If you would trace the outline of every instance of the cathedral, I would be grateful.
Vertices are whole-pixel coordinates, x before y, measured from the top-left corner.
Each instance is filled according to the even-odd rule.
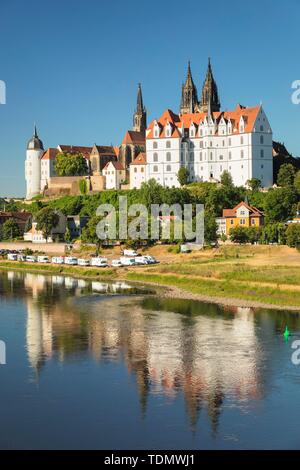
[[[192,77],[190,62],[188,64],[187,78],[185,84],[182,84],[182,94],[179,114],[205,113],[207,113],[209,109],[213,112],[219,112],[221,107],[216,83],[214,79],[210,59],[209,59],[207,72],[203,86],[200,100],[198,102],[198,93]]]

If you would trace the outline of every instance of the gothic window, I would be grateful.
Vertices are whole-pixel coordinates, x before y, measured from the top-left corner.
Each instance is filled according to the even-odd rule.
[[[167,165],[166,167],[166,171],[169,172],[171,172],[171,165]]]
[[[166,143],[166,148],[171,148],[171,143],[172,142],[168,141]]]
[[[155,153],[153,155],[153,160],[154,162],[158,162],[158,155],[159,154]]]
[[[171,161],[171,153],[169,152],[167,152],[166,156],[166,160],[169,161]]]
[[[158,145],[157,142],[153,142],[153,149],[157,149]]]

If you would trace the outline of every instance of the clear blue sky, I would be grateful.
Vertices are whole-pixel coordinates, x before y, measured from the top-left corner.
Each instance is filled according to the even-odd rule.
[[[7,105],[0,105],[0,195],[23,196],[25,191],[24,166],[26,143],[32,134],[33,122],[37,122],[38,130],[46,148],[64,144],[83,145],[120,143],[126,129],[131,127],[136,98],[137,83],[142,82],[144,101],[148,110],[148,120],[159,116],[166,107],[178,111],[181,83],[186,76],[187,60],[191,60],[194,80],[200,89],[207,66],[207,57],[211,56],[223,109],[233,108],[238,103],[250,106],[258,104],[262,101],[274,131],[274,138],[284,142],[294,155],[300,155],[300,107],[291,104],[291,82],[300,78],[299,61],[300,0],[254,0],[250,2],[215,0],[211,2],[200,1],[184,2],[177,0],[170,1],[116,0],[44,0],[0,0],[0,80],[5,80],[7,87]]]

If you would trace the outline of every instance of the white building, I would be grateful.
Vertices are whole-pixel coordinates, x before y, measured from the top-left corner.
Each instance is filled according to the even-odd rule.
[[[180,168],[184,167],[188,169],[190,182],[205,181],[219,181],[222,174],[226,169],[231,175],[235,186],[245,185],[249,179],[256,178],[260,180],[263,187],[270,187],[273,183],[273,161],[272,150],[273,140],[271,127],[262,106],[248,108],[238,105],[234,111],[228,112],[200,112],[178,115],[167,109],[160,118],[152,122],[146,132],[146,151],[147,157],[146,176],[147,180],[154,178],[159,183],[167,187],[179,186],[177,175]]]
[[[130,189],[140,189],[142,184],[142,183],[146,181],[146,154],[144,153],[140,153],[133,161],[130,165]]]
[[[120,162],[116,161],[111,161],[106,164],[106,165],[103,169],[103,176],[105,176],[106,181],[105,185],[106,189],[120,189],[122,183],[125,181],[126,177],[126,173],[124,168]]]

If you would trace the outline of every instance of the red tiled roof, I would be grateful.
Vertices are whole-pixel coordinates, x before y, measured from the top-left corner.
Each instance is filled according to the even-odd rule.
[[[75,153],[75,154],[78,153],[82,154],[86,159],[90,159],[90,154],[92,150],[92,147],[65,145],[59,145],[59,149],[60,148],[62,152]]]
[[[179,116],[174,114],[171,110],[167,109],[158,120],[152,121],[148,128],[147,138],[153,138],[153,129],[156,122],[157,122],[161,130],[160,137],[165,137],[164,130],[165,127],[168,122],[174,127],[178,129],[185,128],[189,128],[192,123],[197,127],[201,122],[202,124],[207,116],[207,113],[199,113],[183,114]],[[243,117],[245,124],[245,133],[253,132],[254,125],[261,107],[261,106],[250,108],[245,108],[238,104],[234,111],[218,112],[211,113],[218,124],[222,117],[227,121],[231,120],[233,128],[233,134],[235,133],[239,133],[238,125],[241,117]],[[174,129],[173,132],[172,137],[178,136],[174,134]],[[235,127],[237,132],[234,132]]]
[[[145,145],[145,138],[146,140],[145,134],[144,132],[132,131],[128,130],[126,133],[122,142],[122,144],[136,144],[141,145],[139,144]]]
[[[132,165],[145,165],[147,162],[146,157],[146,153],[141,153],[143,152],[139,153],[137,157],[135,158],[131,164]]]
[[[116,170],[124,170],[124,168],[122,164],[120,162],[116,161],[111,161],[107,163],[103,169],[107,169],[110,164],[112,164]]]
[[[59,152],[60,151],[56,148],[48,148],[44,153],[42,157],[40,158],[43,160],[55,160],[56,158],[56,156]]]
[[[225,218],[229,217],[233,218],[236,217],[236,212],[241,206],[245,206],[249,211],[249,216],[252,217],[261,217],[264,215],[263,214],[260,210],[253,206],[251,206],[245,202],[240,202],[239,204],[232,209],[223,209],[223,217]]]

